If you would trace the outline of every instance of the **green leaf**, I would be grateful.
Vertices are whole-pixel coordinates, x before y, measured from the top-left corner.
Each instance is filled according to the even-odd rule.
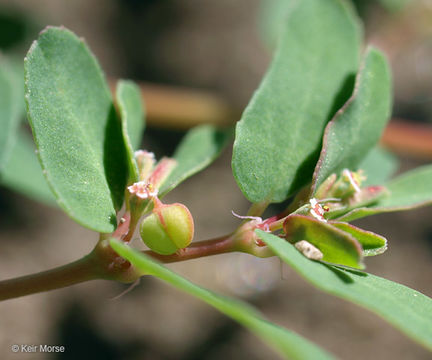
[[[344,169],[355,169],[371,149],[378,141],[391,113],[391,84],[389,67],[383,55],[377,50],[370,48],[365,55],[364,63],[358,75],[354,92],[352,96],[329,123],[325,130],[321,154],[315,170],[312,188],[313,192],[333,173],[339,174]]]
[[[294,243],[305,240],[320,250],[323,254],[322,260],[328,262],[356,268],[363,268],[362,259],[362,248],[352,235],[333,226],[329,223],[323,222],[307,216],[301,215],[292,215],[287,217],[284,223],[284,230],[286,234],[286,238],[289,242]]]
[[[145,125],[144,118],[144,112],[142,104],[140,88],[133,81],[122,80],[118,82],[116,90],[116,97],[121,116],[123,140],[126,145],[126,150],[129,173],[129,182],[134,182],[138,181],[138,170],[134,155],[134,152],[139,149]]]
[[[364,230],[347,223],[341,222],[331,222],[331,225],[349,234],[357,240],[361,245],[363,249],[363,256],[373,256],[381,254],[387,249],[387,240],[383,237],[379,235],[369,231]]]
[[[363,170],[366,180],[362,182],[362,186],[378,185],[383,184],[395,173],[399,166],[398,160],[393,154],[386,150],[378,146],[373,148],[362,161],[357,168]]]
[[[19,72],[15,70],[14,64],[10,63],[5,57],[0,56],[0,129],[0,174],[2,173],[10,156],[15,143],[17,131],[20,119],[24,112],[23,90],[24,84],[23,79],[19,77]]]
[[[263,318],[262,315],[249,305],[238,300],[217,294],[211,291],[196,285],[186,279],[175,273],[138,251],[116,240],[112,239],[110,243],[114,250],[121,256],[132,263],[137,268],[147,274],[155,276],[181,290],[205,302],[241,324],[247,328],[286,358],[295,359],[333,359],[330,355],[305,339],[296,334],[281,327],[271,323]]]
[[[10,157],[3,171],[1,179],[1,184],[22,194],[30,198],[52,206],[56,205],[55,199],[43,175],[40,164],[35,153],[35,146],[30,136],[23,131],[18,131],[17,138]]]
[[[26,98],[29,118],[42,166],[47,180],[56,197],[59,204],[70,217],[82,225],[96,231],[108,233],[114,230],[116,225],[115,210],[121,206],[126,183],[127,167],[125,160],[125,148],[121,134],[121,125],[115,114],[110,92],[98,63],[84,42],[67,29],[48,27],[32,45],[25,60]]]
[[[400,211],[413,209],[432,204],[432,165],[426,165],[407,172],[390,181],[386,186],[390,195],[381,199],[371,207],[364,207],[355,209],[342,216],[337,220],[349,221],[368,216],[381,213]]]
[[[236,128],[236,138],[234,144],[232,165],[235,178],[244,195],[252,202],[281,202],[310,181],[319,153],[323,131],[327,122],[351,95],[353,83],[353,74],[357,71],[359,54],[361,32],[356,17],[346,3],[338,0],[303,0],[294,2],[284,24],[284,30],[274,59],[260,86],[252,98]]]
[[[393,282],[367,273],[345,269],[312,261],[303,256],[291,245],[283,239],[256,229],[257,235],[285,262],[312,284],[323,291],[350,301],[374,312],[407,335],[432,350],[432,299],[419,292],[402,285]]]
[[[194,128],[188,132],[175,151],[173,158],[177,161],[177,165],[166,181],[165,181],[160,189],[159,193],[164,195],[170,191],[183,181],[208,166],[211,162],[217,158],[231,137],[231,129],[224,130],[218,129],[210,125],[203,125]]]

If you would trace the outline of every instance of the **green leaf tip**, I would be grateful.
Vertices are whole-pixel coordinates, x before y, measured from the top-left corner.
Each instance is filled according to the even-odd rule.
[[[139,177],[137,164],[135,159],[134,152],[139,149],[145,126],[144,115],[144,108],[142,103],[140,87],[132,81],[128,80],[121,80],[117,82],[116,93],[116,98],[122,125],[122,134],[124,143],[125,143],[129,177],[128,183],[137,182]]]
[[[323,255],[322,260],[329,263],[342,265],[360,269],[364,268],[362,261],[362,248],[359,242],[351,234],[336,227],[329,223],[312,218],[308,216],[295,214],[287,217],[284,223],[284,230],[286,238],[289,242],[294,243],[305,240],[321,251]]]
[[[37,148],[39,158],[46,178],[60,206],[69,216],[80,224],[95,231],[106,233],[112,232],[116,225],[116,209],[121,208],[126,184],[127,167],[125,159],[125,147],[121,135],[121,125],[116,115],[107,83],[97,61],[84,42],[70,31],[62,27],[47,27],[32,45],[25,59],[25,88],[28,116]]]
[[[353,225],[344,222],[340,222],[332,221],[331,225],[351,235],[361,244],[363,251],[363,256],[373,256],[381,254],[387,250],[387,239],[379,235],[372,232],[361,229]]]

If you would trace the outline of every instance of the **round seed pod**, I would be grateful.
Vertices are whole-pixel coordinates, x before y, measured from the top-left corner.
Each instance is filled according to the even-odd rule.
[[[140,226],[140,234],[143,241],[150,249],[159,254],[164,255],[169,255],[173,254],[179,249],[187,247],[192,241],[194,233],[194,225],[192,216],[187,207],[182,204],[176,203],[167,205],[159,203],[153,210],[153,213],[144,219]]]

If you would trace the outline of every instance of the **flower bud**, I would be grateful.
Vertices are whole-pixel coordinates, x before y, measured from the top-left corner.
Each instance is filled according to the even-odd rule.
[[[187,247],[192,242],[194,231],[194,225],[192,216],[187,207],[178,203],[165,205],[159,202],[155,204],[152,214],[145,218],[140,225],[140,230],[141,238],[148,247],[155,252],[162,255],[169,255],[174,253],[179,249]]]
[[[361,170],[357,172],[354,172],[347,169],[344,169],[341,174],[338,180],[334,183],[332,187],[330,196],[332,197],[339,198],[343,200],[349,198],[355,194],[361,192],[361,185],[365,178],[362,173]]]
[[[153,153],[143,150],[139,150],[134,153],[139,173],[139,179],[140,181],[144,181],[148,178],[154,167],[155,163],[155,157]]]

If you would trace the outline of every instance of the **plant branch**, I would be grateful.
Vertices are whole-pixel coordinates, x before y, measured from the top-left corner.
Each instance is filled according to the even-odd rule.
[[[23,296],[65,287],[95,279],[101,278],[96,270],[97,264],[91,253],[90,255],[69,264],[46,271],[11,279],[0,281],[0,301]]]
[[[181,249],[174,254],[170,255],[161,255],[150,250],[144,251],[144,254],[148,255],[164,263],[169,263],[183,261],[202,257],[225,253],[236,251],[233,240],[234,239],[230,236],[226,236],[214,239],[196,242],[192,243],[188,248]]]
[[[141,275],[126,261],[117,255],[109,245],[106,237],[101,237],[101,240],[90,254],[78,260],[63,266],[37,273],[16,278],[0,281],[0,301],[28,295],[61,288],[92,280],[101,279],[116,280],[126,282],[132,282],[137,280]],[[196,258],[235,251],[234,242],[232,237],[229,235],[224,237],[192,243],[188,248],[180,250],[175,254],[166,256],[155,253],[151,251],[145,251],[146,254],[164,263],[168,263],[188,260]],[[130,218],[126,217],[126,221],[120,225],[127,227]],[[123,228],[118,235],[125,232]]]
[[[259,203],[253,203],[250,207],[248,211],[247,216],[254,216],[258,217],[262,216],[262,215],[269,205],[269,202],[261,202]]]
[[[99,241],[91,253],[81,259],[66,265],[46,271],[21,277],[0,281],[0,301],[46,291],[57,289],[92,280],[98,279],[115,280],[128,283],[136,281],[142,274],[127,261],[119,256],[109,245],[109,239],[113,237],[125,241],[125,235],[132,234],[134,226],[130,214],[126,213],[122,218],[116,231],[111,234],[101,234]],[[248,221],[239,227],[234,233],[213,239],[195,242],[186,248],[178,250],[174,255],[161,255],[150,250],[143,252],[163,263],[169,263],[182,261],[219,254],[234,252],[243,252],[260,257],[266,257],[275,255],[258,240],[254,232],[258,225],[255,221]]]

